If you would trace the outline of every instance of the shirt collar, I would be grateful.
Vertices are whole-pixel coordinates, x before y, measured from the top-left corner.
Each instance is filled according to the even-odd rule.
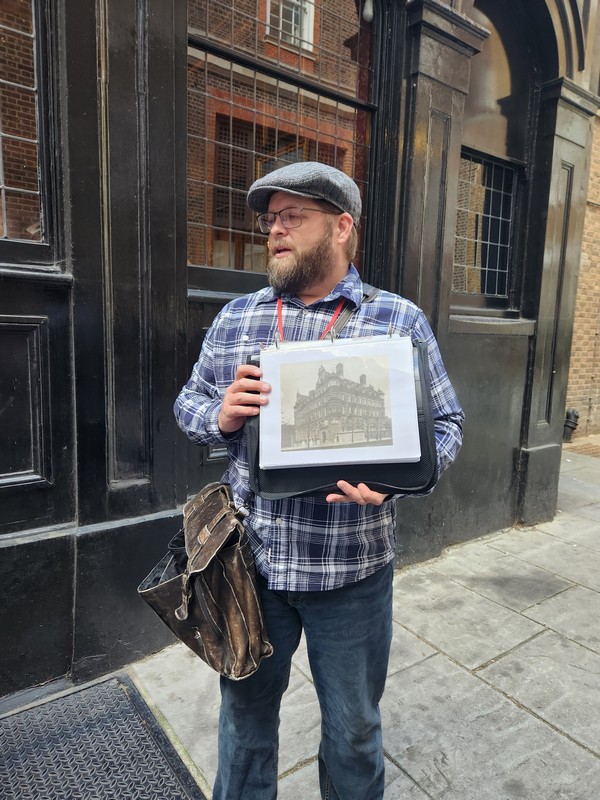
[[[361,306],[363,295],[363,284],[356,267],[351,262],[347,273],[341,281],[332,289],[330,293],[319,302],[328,302],[343,297],[353,302],[357,308]],[[270,303],[275,302],[279,296],[270,286],[261,291],[261,295],[257,300],[257,304]],[[294,297],[287,293],[283,293],[281,297],[283,301],[288,302]]]

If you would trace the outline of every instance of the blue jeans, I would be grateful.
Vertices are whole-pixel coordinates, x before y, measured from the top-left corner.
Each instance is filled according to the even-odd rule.
[[[273,800],[277,794],[278,735],[281,698],[288,685],[292,658],[304,629],[312,674],[322,715],[321,740],[318,757],[321,793],[323,800],[382,800],[384,791],[384,762],[379,704],[385,685],[392,631],[392,589],[393,567],[391,563],[371,576],[356,583],[330,591],[300,593],[268,590],[264,580],[259,577],[259,586],[268,633],[274,648],[273,656],[263,660],[256,674],[240,682],[221,678],[221,708],[219,724],[219,763],[212,800]]]

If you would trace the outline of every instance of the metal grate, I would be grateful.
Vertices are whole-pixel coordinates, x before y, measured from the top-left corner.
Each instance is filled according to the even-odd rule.
[[[503,299],[508,297],[509,283],[510,251],[516,184],[515,170],[512,166],[464,153],[460,161],[457,206],[457,217],[453,277],[453,291],[458,293],[477,294]]]
[[[127,679],[111,679],[0,719],[0,796],[5,800],[120,800],[124,798],[139,798],[145,800],[206,800],[135,688]]]
[[[358,183],[364,198],[367,184],[372,115],[371,90],[373,79],[373,33],[355,0],[330,0],[322,4],[307,0],[188,0],[189,57],[188,62],[188,264],[264,273],[267,260],[264,237],[257,232],[254,217],[245,206],[246,191],[252,181],[279,166],[293,161],[316,160],[332,164],[351,175]]]
[[[246,191],[253,180],[282,165],[296,161],[315,160],[333,165],[353,176],[365,196],[370,139],[371,112],[355,108],[344,102],[310,92],[288,81],[250,69],[197,49],[190,52],[188,63],[188,256],[189,264],[264,272],[266,264],[265,239],[256,229],[254,216],[246,206]]]
[[[371,60],[372,26],[363,19],[362,4],[352,0],[329,0],[319,3],[308,0],[201,0],[187,0],[189,31],[208,40],[269,64],[282,66],[287,71],[313,80],[351,98],[369,99],[374,70]]]

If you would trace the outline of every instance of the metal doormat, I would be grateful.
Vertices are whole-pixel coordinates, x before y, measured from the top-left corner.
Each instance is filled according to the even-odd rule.
[[[0,797],[4,800],[190,800],[207,800],[202,793],[131,681],[123,675],[78,690],[0,719]]]

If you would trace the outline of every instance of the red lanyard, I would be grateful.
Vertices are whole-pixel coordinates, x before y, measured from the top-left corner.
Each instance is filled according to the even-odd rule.
[[[320,337],[318,337],[322,340],[332,328],[336,321],[340,313],[345,302],[345,298],[341,297],[330,321]],[[280,341],[284,341],[282,306],[281,297],[278,297],[277,302],[278,326]]]

